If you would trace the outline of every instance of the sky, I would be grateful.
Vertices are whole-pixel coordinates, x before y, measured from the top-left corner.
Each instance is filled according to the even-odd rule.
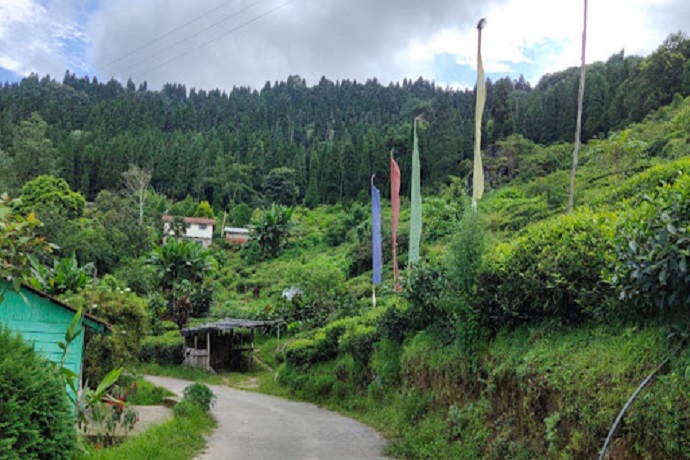
[[[188,88],[229,90],[234,86],[263,87],[266,81],[276,82],[298,73],[312,86],[324,76],[332,80],[366,80],[374,77],[384,84],[422,77],[442,86],[473,88],[476,77],[477,21],[484,16],[488,22],[483,32],[482,54],[487,75],[493,79],[523,75],[534,85],[542,75],[580,64],[583,0],[143,0],[0,0],[0,81],[17,81],[32,72],[61,80],[66,70],[106,81],[113,77],[125,83],[129,77],[137,84],[147,80],[148,88],[159,88],[166,82],[184,83]],[[645,55],[657,48],[670,33],[690,29],[690,0],[589,0],[587,62],[601,61],[624,49],[626,54]]]

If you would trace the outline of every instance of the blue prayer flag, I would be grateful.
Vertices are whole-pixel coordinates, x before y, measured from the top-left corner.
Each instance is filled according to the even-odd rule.
[[[373,270],[373,285],[380,285],[382,278],[382,267],[383,263],[382,256],[381,220],[381,213],[380,192],[372,183],[371,187],[372,201],[372,248]]]

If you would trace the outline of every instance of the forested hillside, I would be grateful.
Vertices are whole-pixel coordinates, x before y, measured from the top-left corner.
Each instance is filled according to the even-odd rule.
[[[152,172],[152,187],[175,201],[190,195],[197,200],[209,200],[216,211],[228,208],[230,203],[246,202],[253,207],[274,201],[311,206],[365,198],[369,176],[387,177],[389,151],[394,148],[405,178],[410,170],[411,120],[422,113],[426,121],[420,130],[423,186],[435,187],[448,181],[450,175],[466,177],[471,171],[474,92],[445,89],[422,79],[383,86],[375,80],[333,82],[324,77],[312,87],[297,75],[258,90],[247,88],[204,90],[188,89],[182,84],[167,84],[159,91],[148,91],[146,83],[99,82],[96,78],[78,78],[68,71],[61,82],[33,75],[16,84],[5,84],[0,90],[0,187],[15,193],[22,184],[41,174],[57,174],[91,201],[102,190],[118,190],[122,184],[122,174],[132,163]],[[619,54],[589,66],[584,106],[583,140],[606,137],[611,130],[642,120],[647,113],[671,102],[674,94],[690,95],[690,39],[675,33],[647,58]],[[573,139],[579,71],[573,68],[543,77],[533,89],[526,81],[504,78],[487,84],[488,96],[483,139],[486,146],[515,133],[542,145]],[[404,180],[402,194],[409,192]]]

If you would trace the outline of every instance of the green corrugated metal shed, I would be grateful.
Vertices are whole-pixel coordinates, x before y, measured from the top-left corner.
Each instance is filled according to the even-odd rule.
[[[0,306],[0,321],[14,331],[19,332],[26,341],[33,342],[36,350],[53,362],[59,362],[62,356],[62,351],[58,345],[58,341],[64,341],[66,331],[74,316],[76,309],[48,295],[29,286],[22,286],[19,293],[9,290]],[[81,372],[84,347],[84,334],[82,333],[71,345],[68,351],[66,362],[66,367],[81,376]],[[85,315],[82,321],[83,326],[97,332],[106,332],[109,328],[108,324],[90,315]]]

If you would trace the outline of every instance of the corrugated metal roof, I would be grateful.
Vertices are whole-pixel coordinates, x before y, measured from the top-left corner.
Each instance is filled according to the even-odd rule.
[[[192,224],[202,224],[215,225],[216,221],[215,219],[204,218],[192,217],[184,217],[183,219],[185,223]],[[165,221],[169,221],[173,220],[176,216],[164,214],[162,218]]]
[[[214,323],[209,323],[198,326],[181,329],[181,334],[185,336],[212,331],[229,331],[238,328],[244,328],[251,329],[253,328],[270,326],[282,323],[282,321],[257,321],[242,319],[232,319],[228,318]]]
[[[225,227],[224,230],[225,233],[230,233],[247,234],[249,233],[249,229],[245,228],[227,227]]]

